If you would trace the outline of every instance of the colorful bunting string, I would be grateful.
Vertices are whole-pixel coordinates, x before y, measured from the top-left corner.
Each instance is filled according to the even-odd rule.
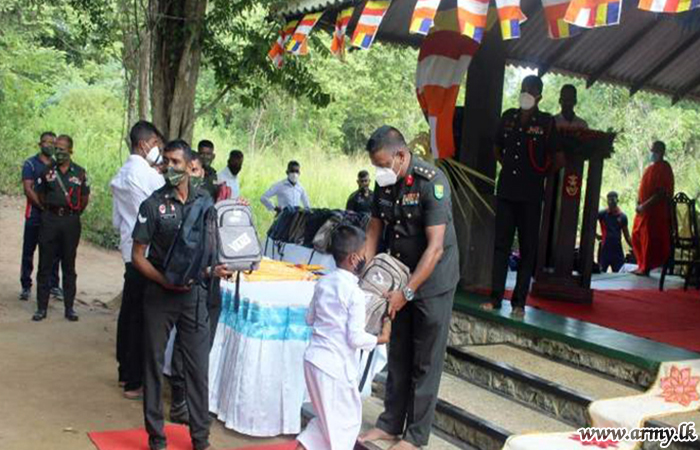
[[[520,5],[520,0],[496,0],[497,9],[501,28],[502,36],[504,40],[517,39],[521,37],[520,24],[526,20],[526,17],[522,11]]]
[[[268,53],[268,57],[277,68],[281,68],[284,63],[285,46],[291,37],[299,21],[297,20],[290,21],[280,30],[278,38]]]
[[[572,0],[569,5],[564,20],[570,24],[585,28],[592,28],[605,26],[618,25],[620,21],[621,11],[621,0]]]
[[[462,34],[467,36],[480,43],[483,38],[487,23],[487,17],[489,4],[489,0],[457,0],[457,7],[458,21]]]
[[[575,26],[568,23],[564,20],[569,4],[569,0],[542,0],[546,21],[548,26],[549,36],[552,39],[559,39],[568,38],[577,35],[582,31],[581,28]]]
[[[391,3],[390,0],[371,0],[366,2],[365,6],[356,26],[354,32],[352,39],[352,45],[364,49],[369,49],[373,43],[382,20]]]
[[[418,0],[415,7],[411,21],[410,30],[409,28],[410,33],[427,35],[431,28],[432,27],[434,18],[440,4],[440,0]]]
[[[339,12],[337,17],[330,50],[332,54],[342,58],[345,48],[347,27],[352,17],[354,11],[354,7],[350,7]]]
[[[642,10],[659,13],[676,13],[685,12],[693,9],[700,8],[700,0],[640,0],[638,7]]]
[[[311,31],[323,14],[323,12],[314,13],[305,15],[299,23],[294,32],[291,38],[287,44],[286,49],[289,53],[297,55],[304,54],[306,53],[306,49],[305,44]]]

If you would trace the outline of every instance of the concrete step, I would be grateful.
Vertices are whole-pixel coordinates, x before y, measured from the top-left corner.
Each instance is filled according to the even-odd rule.
[[[571,426],[521,404],[448,373],[443,373],[435,416],[434,427],[452,437],[480,450],[499,450],[507,438],[512,434],[535,432],[556,432],[570,430]],[[380,374],[375,381],[375,391],[378,396],[383,396],[384,374]]]
[[[429,445],[423,449],[430,450],[478,450],[436,429],[435,428],[431,434]],[[382,400],[376,397],[372,397],[363,401],[363,417],[362,432],[366,432],[375,426],[377,419],[383,410],[383,404]],[[388,442],[376,441],[378,442],[357,443],[354,450],[388,450],[394,443]],[[310,419],[314,417],[314,412],[310,402],[303,406],[302,413],[303,423],[306,425]]]
[[[642,392],[639,389],[602,375],[563,363],[557,362],[530,351],[507,344],[475,345],[447,349],[446,370],[466,380],[510,398],[521,404],[577,427],[590,425],[587,409],[592,400],[632,395]]]

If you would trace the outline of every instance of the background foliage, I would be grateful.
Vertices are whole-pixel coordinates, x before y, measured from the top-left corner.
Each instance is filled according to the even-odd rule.
[[[415,97],[413,81],[417,54],[416,50],[376,44],[370,51],[349,52],[344,63],[328,55],[328,34],[316,33],[306,64],[291,63],[287,72],[276,73],[264,60],[275,26],[263,11],[268,2],[215,0],[210,3],[211,17],[205,38],[205,58],[197,94],[197,107],[201,109],[219,97],[223,100],[206,109],[196,122],[193,143],[205,137],[216,142],[216,168],[223,168],[228,151],[237,147],[247,155],[241,176],[243,195],[253,200],[257,222],[263,233],[272,218],[256,200],[269,185],[283,177],[287,159],[298,159],[302,165],[302,180],[315,206],[342,207],[353,188],[357,171],[370,165],[362,151],[369,133],[380,124],[391,123],[403,130],[409,139],[427,128]],[[85,167],[92,179],[93,197],[83,222],[88,239],[112,247],[117,241],[111,226],[111,200],[108,183],[128,154],[124,138],[127,131],[125,85],[118,1],[29,2],[6,0],[0,4],[0,168],[0,192],[20,194],[19,174],[23,160],[36,152],[39,133],[46,130],[73,135],[76,144],[75,161]],[[695,197],[700,194],[700,110],[696,104],[684,103],[672,108],[668,99],[643,93],[630,98],[624,89],[599,84],[587,91],[581,82],[560,76],[547,76],[542,109],[555,113],[560,85],[571,81],[579,87],[579,113],[593,128],[622,130],[613,158],[606,163],[603,191],[618,190],[624,211],[632,218],[637,186],[648,157],[648,149],[655,138],[668,142],[668,157],[675,169],[677,188]],[[515,106],[522,70],[508,69],[504,107]]]

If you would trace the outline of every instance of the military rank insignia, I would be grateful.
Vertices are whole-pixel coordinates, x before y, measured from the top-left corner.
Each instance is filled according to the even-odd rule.
[[[434,195],[436,199],[441,200],[444,196],[444,186],[440,184],[436,184],[435,186],[434,184]]]

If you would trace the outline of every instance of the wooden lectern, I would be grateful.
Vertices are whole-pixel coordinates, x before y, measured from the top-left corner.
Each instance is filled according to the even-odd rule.
[[[539,298],[582,303],[591,303],[593,294],[590,288],[594,254],[596,226],[604,162],[612,154],[615,135],[591,130],[560,130],[561,145],[566,156],[566,165],[558,173],[552,174],[547,179],[535,278],[531,293]],[[585,195],[582,217],[579,223],[582,195]],[[576,245],[580,230],[580,247],[577,254]],[[583,189],[585,177],[585,194]]]

